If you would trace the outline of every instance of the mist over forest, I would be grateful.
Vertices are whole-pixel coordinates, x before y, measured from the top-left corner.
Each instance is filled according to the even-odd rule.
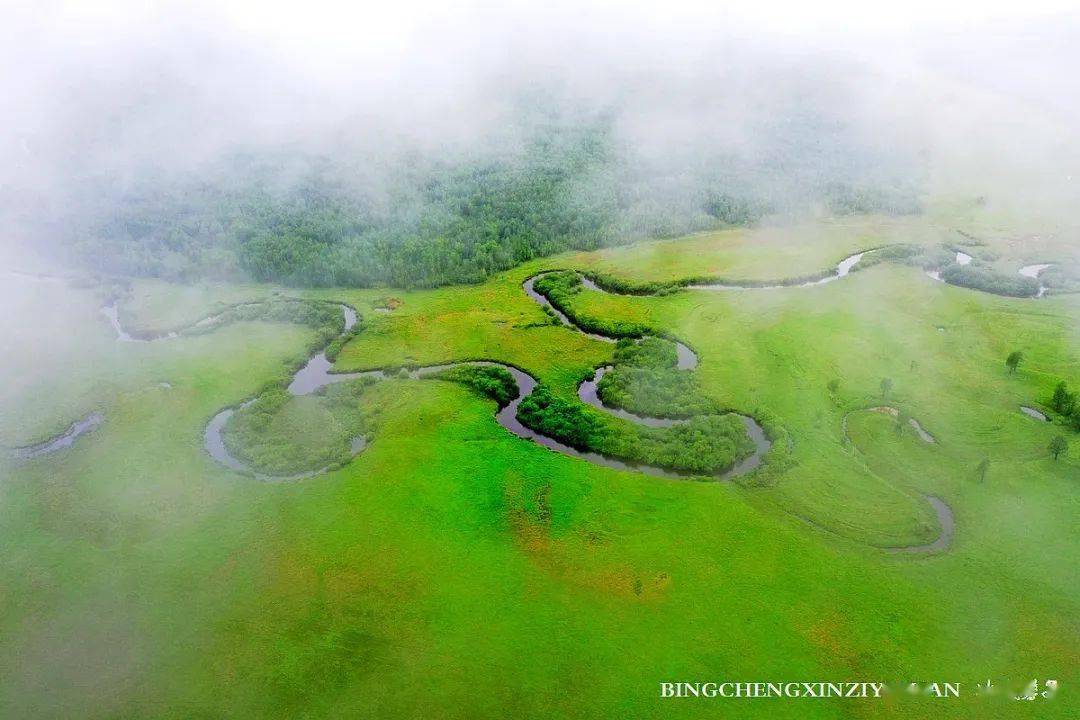
[[[304,286],[430,286],[474,281],[538,256],[780,218],[863,213],[918,214],[931,194],[965,193],[995,202],[1021,202],[1020,193],[992,185],[1002,172],[1037,166],[1040,186],[1049,178],[1062,184],[1052,193],[1038,187],[1040,201],[1065,208],[1075,192],[1068,167],[1075,159],[1074,131],[1064,120],[1073,107],[1067,88],[1039,86],[1042,68],[1075,58],[1067,24],[1049,33],[1001,23],[922,36],[915,45],[901,33],[858,38],[824,35],[798,39],[678,18],[647,20],[609,10],[582,16],[475,9],[445,18],[429,17],[395,49],[371,47],[363,57],[343,52],[316,59],[291,53],[289,47],[234,34],[209,11],[90,20],[69,9],[20,18],[6,53],[33,71],[9,80],[8,96],[20,110],[8,118],[3,209],[8,243],[103,273],[183,280],[248,278]],[[379,33],[358,24],[354,33],[327,40],[361,52]],[[1018,95],[1031,98],[1032,109],[1010,104]],[[1064,166],[1061,173],[1046,173],[1049,160]]]

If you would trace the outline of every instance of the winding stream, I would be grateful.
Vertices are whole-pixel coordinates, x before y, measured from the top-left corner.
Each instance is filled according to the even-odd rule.
[[[45,441],[33,445],[13,448],[11,452],[12,456],[18,459],[29,459],[38,457],[73,445],[76,439],[97,427],[104,421],[104,414],[95,410],[83,418],[72,423],[66,431]]]
[[[1048,264],[1038,264],[1021,267],[1017,272],[1021,276],[1038,280],[1042,272],[1054,265],[1050,263]],[[956,256],[956,261],[958,265],[969,265],[972,261],[973,257],[963,252],[957,251]],[[940,269],[935,269],[924,272],[927,276],[939,282],[945,282],[941,275]],[[1043,298],[1046,294],[1049,288],[1040,282],[1035,298]],[[977,288],[967,288],[977,290]],[[982,292],[986,291],[978,290]]]
[[[574,448],[524,426],[517,418],[517,410],[522,400],[535,390],[537,379],[518,368],[493,361],[467,361],[426,366],[407,372],[409,378],[418,379],[456,367],[473,365],[501,367],[511,375],[517,387],[517,396],[496,414],[497,423],[516,436],[533,441],[554,451],[607,467],[669,478],[700,477],[701,473],[680,473],[674,470],[629,462]],[[294,375],[287,389],[294,396],[309,395],[330,384],[368,377],[382,379],[388,377],[386,370],[380,369],[346,373],[333,373],[333,364],[322,351],[316,354]],[[230,469],[264,480],[290,480],[307,478],[325,472],[325,468],[296,475],[276,476],[257,473],[227,451],[222,434],[225,426],[236,410],[248,406],[254,400],[249,400],[235,408],[226,408],[212,418],[204,431],[204,448],[213,458]],[[771,445],[762,428],[752,418],[740,416],[755,447],[754,453],[717,478],[724,479],[747,473],[760,465],[762,456]],[[611,365],[598,370],[595,379],[583,382],[579,388],[579,396],[594,406],[628,420],[652,427],[669,427],[684,421],[645,417],[604,406],[595,395],[595,383]],[[546,297],[534,289],[535,276],[524,282],[523,291],[538,304],[550,309],[563,325],[599,340],[612,343],[615,339],[583,331],[564,314],[554,308]],[[688,370],[697,366],[697,356],[686,345],[676,342],[679,369]],[[356,311],[349,306],[341,305],[344,316],[344,331],[349,332],[357,322]],[[366,439],[357,438],[352,442],[354,456],[366,446]],[[587,400],[591,386],[592,401]]]
[[[516,397],[496,413],[497,423],[517,437],[531,441],[557,452],[606,467],[668,478],[701,477],[700,473],[680,473],[668,469],[627,462],[595,453],[578,450],[524,426],[517,418],[517,411],[523,399],[532,393],[538,384],[535,378],[519,368],[495,361],[467,361],[421,367],[408,372],[408,378],[419,379],[455,367],[476,365],[500,367],[510,374],[517,387]],[[268,475],[256,472],[228,452],[222,436],[223,429],[236,411],[251,404],[254,398],[239,405],[223,409],[208,422],[204,431],[204,448],[213,459],[230,469],[266,481],[296,480],[313,477],[329,470],[324,468],[286,476]],[[348,373],[335,373],[325,351],[313,355],[291,380],[287,390],[294,396],[309,395],[330,384],[367,377],[384,378],[389,376],[387,370],[379,369]],[[598,367],[593,376],[579,384],[578,395],[583,402],[628,421],[651,427],[671,427],[686,421],[637,415],[622,409],[605,406],[597,395],[597,383],[613,366]],[[101,412],[95,412],[74,423],[63,433],[39,444],[13,449],[17,458],[34,458],[72,445],[77,438],[101,424],[105,418]],[[753,453],[715,479],[727,479],[744,475],[759,467],[771,444],[764,430],[754,418],[738,414],[756,448]],[[936,540],[926,545],[885,549],[895,552],[934,552],[947,549],[951,544],[955,529],[954,517],[948,505],[936,496],[924,495],[936,513],[942,532]],[[548,309],[560,324],[601,342],[614,343],[616,339],[585,331],[551,303],[547,297],[535,290],[534,284],[543,273],[526,279],[522,286],[526,295],[539,305]],[[151,342],[176,338],[177,332],[148,337],[135,337],[121,326],[117,304],[113,302],[101,309],[120,342]],[[825,284],[846,276],[866,252],[860,252],[844,259],[837,267],[835,274],[819,280],[797,284],[802,287]],[[678,370],[693,370],[698,364],[697,355],[683,343],[673,340],[676,346]],[[358,322],[354,308],[341,304],[344,320],[344,332],[349,332]],[[923,442],[934,443],[935,439],[913,417],[909,422]],[[759,289],[755,286],[722,285],[691,285],[691,289]],[[351,454],[355,456],[367,447],[368,438],[358,437],[351,440]],[[1048,265],[1023,267],[1021,274],[1036,278]],[[221,313],[201,319],[194,326],[213,324]],[[587,289],[604,291],[592,281],[582,277],[581,281]],[[896,408],[882,407],[869,410],[896,414]],[[1042,414],[1023,406],[1024,413],[1037,417]],[[842,421],[845,437],[848,431],[846,414]],[[769,287],[793,287],[781,284]]]
[[[929,503],[935,512],[936,517],[941,528],[941,532],[937,539],[927,544],[911,546],[891,547],[885,549],[894,553],[929,553],[946,551],[951,545],[955,534],[955,518],[950,506],[937,496],[929,495],[923,495],[924,499]]]
[[[839,262],[833,274],[817,280],[787,283],[782,282],[766,285],[747,285],[735,283],[705,283],[688,285],[686,289],[699,290],[744,290],[775,289],[793,287],[810,287],[828,284],[848,275],[854,266],[870,251],[866,250],[849,256]]]
[[[314,356],[292,380],[289,387],[290,392],[299,395],[308,394],[329,383],[345,381],[367,376],[384,377],[385,373],[381,370],[352,373],[332,373],[332,364],[322,352]],[[839,262],[833,274],[817,280],[802,282],[779,282],[768,285],[755,285],[716,283],[689,285],[687,289],[699,290],[772,289],[823,285],[847,276],[870,249],[848,256]],[[16,457],[35,457],[70,446],[77,438],[102,422],[102,414],[95,412],[72,424],[68,431],[36,445],[9,451]],[[593,406],[627,420],[652,427],[669,427],[680,421],[641,416],[619,409],[605,406],[596,395],[596,385],[611,366],[597,368],[595,376],[583,382],[577,391],[580,399]],[[124,329],[121,323],[117,304],[114,300],[100,309],[121,342],[144,343],[178,338],[183,331],[174,331],[153,336],[137,336]],[[549,309],[561,324],[602,342],[615,343],[616,339],[584,331],[550,303],[548,299],[534,289],[534,282],[542,274],[527,279],[522,287],[527,296],[540,305]],[[696,354],[684,344],[675,340],[679,370],[695,369],[698,361]],[[741,416],[747,425],[750,436],[755,440],[757,451],[750,459],[760,461],[760,454],[768,449],[767,440],[759,443],[757,438],[764,433],[752,418]],[[1052,263],[1027,265],[1019,269],[1019,275],[1037,279]],[[64,280],[56,276],[8,270],[6,274],[42,280]],[[223,313],[216,313],[191,324],[193,328],[205,327],[217,321]],[[343,305],[347,330],[355,325],[356,315],[353,309]],[[966,265],[972,262],[972,255],[955,250],[957,264]],[[609,293],[587,277],[581,276],[581,282],[588,289]],[[211,453],[224,464],[236,469],[238,461],[228,459],[221,453]],[[932,442],[933,438],[912,419],[912,424],[921,437]],[[1038,410],[1022,407],[1023,412],[1037,419],[1046,419]],[[514,375],[519,387],[519,399],[528,394],[520,378]],[[926,271],[929,277],[942,282],[939,270]],[[1044,297],[1048,288],[1041,283],[1036,297]],[[546,440],[531,438],[540,443],[558,450]],[[576,451],[558,449],[566,454],[583,456]],[[257,301],[237,305],[241,307],[263,304]],[[654,468],[655,474],[670,474],[670,472]],[[518,370],[503,365],[513,376]],[[215,419],[227,412],[234,412],[235,408],[222,411]],[[733,474],[740,474],[741,465],[733,470]]]
[[[408,377],[418,379],[455,367],[470,365],[498,366],[509,372],[517,387],[517,396],[497,413],[496,419],[499,424],[517,437],[530,440],[559,453],[615,469],[640,472],[666,478],[701,477],[701,473],[682,473],[664,468],[632,463],[571,447],[526,427],[517,420],[517,410],[522,400],[535,390],[538,380],[517,367],[491,361],[468,361],[420,367],[407,373]],[[269,475],[255,471],[230,453],[224,443],[223,430],[236,411],[250,405],[254,398],[240,404],[220,410],[207,424],[204,431],[204,448],[213,459],[232,470],[266,481],[300,480],[327,472],[328,467],[290,475]],[[324,350],[316,354],[293,376],[287,389],[294,396],[309,395],[330,384],[368,377],[380,379],[388,377],[388,373],[382,369],[336,374]],[[103,413],[94,412],[75,423],[66,431],[41,443],[10,450],[13,456],[20,459],[34,458],[72,445],[77,438],[104,422]],[[771,445],[762,428],[752,417],[740,416],[755,447],[755,451],[716,479],[726,479],[745,474],[760,466],[762,457]],[[598,369],[596,376],[579,386],[579,396],[596,407],[627,420],[652,427],[669,427],[684,421],[645,417],[604,406],[595,395],[595,384],[611,366]],[[148,343],[179,338],[182,331],[142,337],[134,335],[122,326],[117,302],[113,301],[100,309],[120,343]],[[615,339],[584,331],[550,304],[547,298],[533,289],[536,276],[524,282],[523,289],[533,301],[550,309],[561,324],[599,341],[614,343]],[[678,370],[689,370],[697,367],[698,359],[690,347],[674,340],[676,346]],[[356,310],[341,303],[345,333],[357,324]],[[351,441],[351,452],[354,457],[367,447],[367,438],[357,437]],[[223,313],[217,313],[193,323],[190,327],[204,327],[218,320]],[[262,304],[255,302],[239,306]]]
[[[583,380],[578,387],[578,397],[585,403],[622,419],[642,425],[657,428],[668,428],[687,422],[687,420],[644,416],[604,404],[598,395],[598,385],[602,377],[613,369],[614,365],[605,365],[596,369],[593,377]],[[718,477],[724,479],[743,475],[760,466],[762,456],[770,449],[771,443],[764,430],[754,418],[746,415],[736,414],[743,423],[755,447],[752,454]],[[562,324],[595,339],[607,342],[618,342],[614,338],[586,332],[572,321],[568,316],[553,305],[548,298],[534,288],[535,281],[549,273],[545,272],[531,277],[523,283],[523,288],[528,296],[543,307],[548,308]],[[681,341],[665,338],[675,345],[677,357],[676,369],[684,371],[695,369],[698,365],[698,358],[695,352]],[[604,292],[595,282],[579,274],[579,280],[586,289]],[[667,476],[676,476],[671,471],[658,468],[651,468],[655,473]]]
[[[922,494],[923,498],[929,503],[934,511],[942,531],[933,542],[921,545],[890,547],[882,548],[895,553],[928,553],[944,551],[950,547],[955,533],[955,518],[950,506],[937,496]],[[856,448],[848,433],[848,417],[855,412],[874,412],[886,414],[895,417],[899,416],[899,409],[891,406],[876,406],[847,412],[842,418],[841,425],[843,437]],[[909,418],[909,423],[923,442],[936,443],[934,437],[924,429],[916,419]]]

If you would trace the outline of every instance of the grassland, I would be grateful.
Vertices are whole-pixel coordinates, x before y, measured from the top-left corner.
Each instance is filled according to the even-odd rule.
[[[261,484],[217,466],[201,449],[201,432],[210,415],[249,396],[302,355],[314,332],[292,324],[252,322],[163,343],[118,345],[97,313],[100,291],[67,287],[24,293],[19,316],[39,323],[11,322],[5,369],[22,381],[4,391],[0,439],[7,446],[40,439],[91,407],[104,408],[106,423],[65,452],[0,469],[0,717],[669,717],[756,716],[774,718],[1075,717],[1080,606],[1077,523],[1080,447],[1055,463],[1045,449],[1056,428],[1021,415],[1017,405],[1046,403],[1059,377],[1080,386],[1080,295],[1016,301],[934,283],[916,268],[882,264],[822,287],[761,291],[683,292],[661,297],[623,297],[588,291],[573,296],[577,312],[665,329],[698,352],[697,382],[724,407],[771,412],[792,437],[792,465],[759,487],[664,480],[590,465],[513,437],[494,423],[495,402],[453,382],[388,380],[365,389],[372,443],[342,469],[297,483]],[[307,296],[351,302],[363,315],[364,330],[339,353],[341,370],[483,358],[519,365],[567,399],[584,373],[611,360],[614,347],[553,324],[520,290],[523,279],[545,268],[597,269],[638,279],[676,278],[699,258],[731,276],[780,277],[823,267],[877,240],[872,218],[785,231],[779,228],[558,257],[503,273],[478,286],[423,291],[322,290]],[[717,700],[659,701],[660,680],[830,679],[975,681],[1057,677],[1066,691],[1038,708],[965,696],[956,702],[901,698],[871,705],[840,701],[726,705]],[[186,288],[135,283],[126,308],[147,329],[194,319],[175,308]],[[879,547],[926,542],[938,532],[926,493],[946,499],[956,515],[957,533],[949,552],[931,556],[891,554]],[[931,446],[878,413],[851,413],[845,444],[840,421],[852,410],[881,404],[881,378],[894,380],[887,402],[920,421],[938,440]],[[198,310],[245,299],[244,293],[207,287]],[[1019,347],[1028,359],[1014,375],[1002,360]],[[402,302],[392,313],[372,312],[389,294]],[[754,232],[775,234],[770,249],[758,249]],[[981,482],[975,468],[988,456],[991,469]],[[1053,244],[1019,253],[1055,253]]]

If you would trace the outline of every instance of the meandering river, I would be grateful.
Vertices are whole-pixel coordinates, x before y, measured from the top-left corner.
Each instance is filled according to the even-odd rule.
[[[417,379],[463,365],[497,366],[507,371],[514,380],[517,390],[516,397],[496,414],[496,422],[514,435],[537,443],[554,451],[607,467],[644,473],[667,478],[702,477],[702,473],[682,473],[670,469],[634,463],[596,453],[579,450],[525,426],[517,419],[517,410],[522,400],[534,391],[538,381],[523,370],[507,364],[490,361],[470,361],[427,366],[408,371],[408,377]],[[379,369],[348,373],[333,372],[333,364],[322,351],[316,354],[294,375],[287,390],[295,396],[308,395],[330,384],[368,377],[382,379],[387,377],[387,370]],[[204,431],[204,447],[211,457],[231,469],[249,474],[263,480],[290,480],[306,478],[324,472],[326,468],[295,475],[275,476],[257,473],[229,452],[223,438],[224,428],[236,410],[245,407],[254,400],[249,400],[235,408],[226,408],[212,418]],[[771,444],[763,428],[752,417],[739,415],[754,446],[754,452],[716,478],[727,479],[745,474],[758,467]],[[652,427],[669,427],[685,421],[641,416],[603,405],[595,395],[596,382],[611,366],[597,369],[597,376],[579,385],[579,396],[594,406],[624,419]],[[597,340],[614,343],[615,339],[584,331],[551,304],[547,297],[533,288],[537,275],[523,283],[523,291],[537,303],[550,309],[563,325]],[[697,356],[689,347],[676,341],[679,370],[690,370],[697,366]],[[350,331],[358,321],[355,309],[343,304],[344,332]],[[362,438],[356,438],[353,446],[354,454],[367,445]],[[124,331],[117,326],[118,335]]]
[[[557,452],[603,466],[668,478],[701,477],[700,473],[684,474],[663,468],[633,463],[573,448],[523,425],[517,418],[517,411],[523,399],[532,393],[538,384],[534,377],[517,367],[493,361],[468,361],[427,366],[408,371],[408,377],[418,379],[464,365],[497,366],[507,371],[516,383],[516,397],[495,414],[498,424],[519,438],[529,440]],[[308,478],[328,471],[324,468],[287,476],[277,476],[258,473],[230,454],[224,443],[223,430],[236,410],[248,406],[253,399],[236,406],[223,409],[210,420],[204,429],[204,447],[212,458],[230,469],[268,481]],[[312,356],[290,381],[287,391],[296,396],[308,395],[330,384],[367,377],[386,378],[388,371],[380,369],[348,373],[336,373],[324,350]],[[628,421],[651,427],[671,427],[687,420],[642,416],[604,405],[597,393],[598,382],[613,366],[597,367],[594,376],[579,384],[578,395],[583,402]],[[72,445],[78,437],[101,424],[105,417],[99,412],[94,412],[70,426],[64,433],[36,445],[13,449],[17,458],[34,458]],[[746,474],[759,467],[772,444],[761,425],[751,416],[739,415],[754,446],[754,451],[715,479],[728,479]],[[942,532],[934,542],[920,546],[888,549],[898,552],[932,552],[947,549],[952,541],[955,525],[952,510],[937,496],[925,495],[937,516]],[[527,279],[522,286],[524,293],[536,303],[548,309],[562,325],[602,342],[614,343],[617,339],[585,331],[534,288],[538,275]],[[175,339],[180,333],[173,332],[151,337],[136,337],[122,327],[117,306],[114,301],[101,309],[120,342],[151,342]],[[818,280],[794,284],[803,287],[825,284],[846,276],[864,255],[865,251],[849,256],[839,263],[834,274]],[[677,370],[693,370],[698,364],[698,356],[684,343],[672,339],[677,349]],[[358,320],[355,309],[343,304],[344,332],[352,330]],[[706,284],[689,287],[693,289],[764,289],[758,286]],[[915,419],[909,422],[923,441],[933,444],[935,440]],[[1027,277],[1037,277],[1048,265],[1025,266],[1020,272]],[[357,437],[351,441],[351,454],[356,455],[367,446],[367,438]],[[214,323],[221,315],[212,315],[194,323],[194,328]],[[588,289],[601,290],[595,283],[582,276],[581,281]],[[970,257],[958,252],[958,263],[970,262]],[[1035,417],[1037,411],[1024,407],[1024,412]],[[894,408],[873,408],[873,410],[896,412]],[[789,287],[793,284],[779,284],[768,287]],[[845,435],[847,416],[843,420]]]

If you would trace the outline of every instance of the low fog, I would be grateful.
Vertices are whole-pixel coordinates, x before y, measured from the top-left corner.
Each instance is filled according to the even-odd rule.
[[[1054,223],[1068,216],[1076,202],[1078,83],[1077,16],[1063,7],[978,3],[963,11],[925,6],[876,12],[840,2],[815,9],[668,4],[645,9],[617,4],[492,6],[478,3],[453,11],[426,4],[372,11],[314,3],[291,9],[259,4],[195,5],[116,3],[92,10],[65,3],[6,8],[0,95],[5,99],[0,164],[3,235],[7,253],[103,271],[184,279],[211,271],[312,284],[438,284],[448,279],[373,270],[353,276],[325,268],[285,279],[230,250],[254,236],[237,230],[252,213],[252,196],[265,205],[316,204],[348,225],[344,233],[374,239],[363,249],[440,237],[478,202],[476,187],[532,196],[535,177],[554,178],[564,231],[586,247],[702,229],[717,221],[812,215],[843,205],[857,211],[918,212],[936,198],[977,197]],[[466,280],[526,256],[521,255],[446,276]],[[563,247],[546,239],[528,246],[534,255]]]

